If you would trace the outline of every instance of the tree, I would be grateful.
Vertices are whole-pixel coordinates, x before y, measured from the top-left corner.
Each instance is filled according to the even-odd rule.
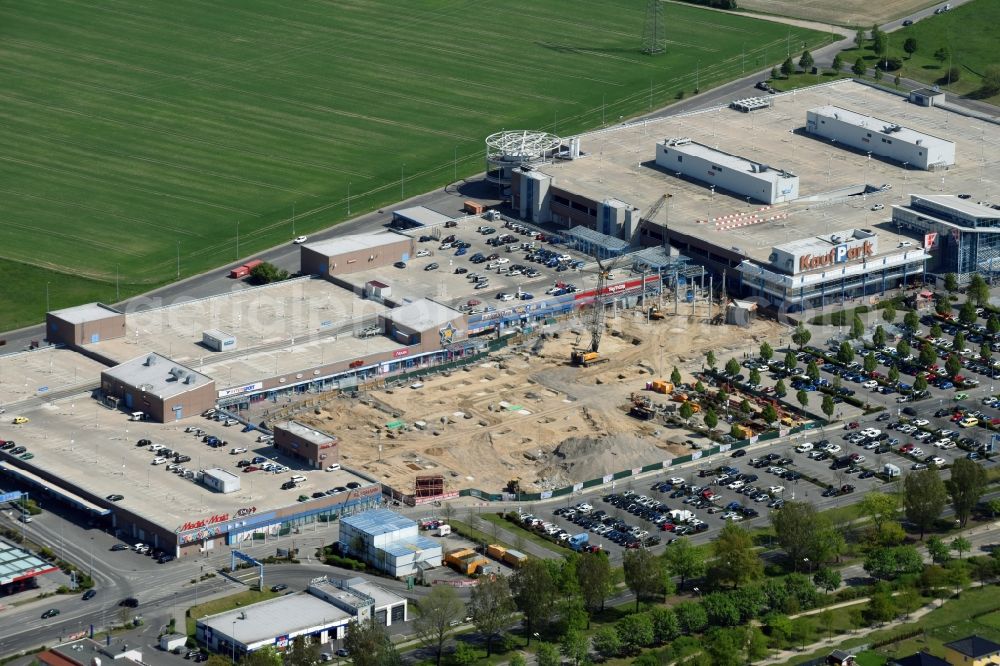
[[[852,72],[857,76],[862,76],[866,73],[867,69],[866,65],[862,57],[858,57],[852,67]]]
[[[935,321],[931,326],[929,330],[929,335],[934,338],[939,338],[943,337],[943,332],[941,327],[939,323]]]
[[[863,357],[863,370],[870,375],[878,366],[878,362],[875,357],[873,352],[870,352]]]
[[[675,613],[671,608],[660,606],[656,606],[648,612],[653,623],[654,633],[654,642],[662,644],[676,639],[680,634],[680,626]]]
[[[690,419],[694,415],[694,410],[690,402],[685,402],[680,405],[679,414],[680,418],[686,421]]]
[[[512,655],[508,663],[509,666],[526,666],[526,661],[520,653],[516,653]]]
[[[681,383],[682,379],[679,369],[675,366],[674,366],[671,373],[670,378],[671,383],[677,385]]]
[[[838,570],[828,567],[821,567],[813,577],[814,583],[828,592],[831,592],[839,587],[841,583],[841,576]]]
[[[958,354],[950,354],[946,360],[945,365],[945,370],[951,378],[960,373],[962,368],[962,364]]]
[[[560,646],[560,653],[576,666],[587,659],[589,651],[589,642],[588,637],[577,630],[570,630],[563,637]]]
[[[634,613],[623,618],[614,625],[618,635],[622,654],[633,655],[638,654],[642,648],[652,645],[655,638],[655,634],[651,616],[647,613]]]
[[[980,346],[979,352],[982,359],[988,362],[992,360],[992,351],[989,343],[984,342]]]
[[[896,608],[892,596],[887,593],[880,593],[872,595],[864,611],[865,618],[871,625],[880,624],[892,620],[896,614]]]
[[[853,361],[855,354],[853,346],[849,342],[845,340],[841,344],[838,350],[837,359],[843,364],[848,364]]]
[[[714,370],[717,364],[716,355],[715,357],[714,351],[710,350],[706,353],[706,364],[710,369]]]
[[[913,472],[905,477],[903,485],[903,504],[906,517],[910,522],[920,530],[920,537],[922,541],[927,529],[931,527],[940,516],[946,505],[948,497],[946,489],[937,469],[930,468],[924,470]]]
[[[537,648],[536,655],[538,666],[561,666],[561,662],[558,649],[552,643],[540,642]]]
[[[518,569],[511,581],[511,590],[515,605],[522,613],[528,646],[535,628],[550,617],[557,598],[558,591],[549,568],[543,560],[531,558]]]
[[[962,536],[958,536],[950,543],[950,548],[958,553],[959,560],[961,559],[963,554],[971,550],[971,544],[969,540]]]
[[[241,666],[282,666],[284,660],[282,656],[273,645],[269,645],[249,653],[242,658],[240,662]],[[361,662],[364,663],[372,663],[370,662]]]
[[[990,316],[987,322],[987,330],[991,336],[996,336],[1000,331],[1000,319],[995,316]]]
[[[919,315],[913,310],[908,310],[904,316],[904,320],[903,321],[905,326],[912,331],[916,331],[919,326]]]
[[[736,440],[742,440],[747,436],[739,424],[734,423],[731,427],[729,435]]]
[[[923,375],[918,375],[914,381],[913,387],[915,391],[920,392],[926,391],[928,387],[928,383],[926,379]]]
[[[774,355],[774,350],[768,342],[764,341],[760,346],[759,353],[761,359],[767,363],[771,361]]]
[[[978,317],[976,310],[976,303],[970,298],[968,298],[959,309],[959,321],[964,324],[971,325],[975,323]]]
[[[960,352],[965,348],[966,343],[966,339],[965,335],[962,331],[958,331],[953,338],[952,350]]]
[[[487,577],[481,578],[476,586],[472,588],[469,610],[473,624],[479,632],[486,638],[487,656],[491,655],[492,640],[507,626],[512,622],[515,607],[507,577],[499,576],[492,579]]]
[[[865,331],[865,327],[860,315],[856,314],[853,317],[849,335],[853,339],[861,339]]]
[[[762,562],[754,551],[752,538],[747,531],[735,523],[727,522],[713,543],[713,551],[715,558],[713,565],[713,573],[718,580],[723,583],[730,583],[735,588],[742,584],[756,580],[762,575],[763,569]]]
[[[820,563],[827,558],[821,534],[830,526],[825,517],[819,514],[811,503],[793,500],[787,502],[779,511],[771,511],[770,519],[778,543],[788,556],[794,570],[807,559],[812,562]]]
[[[710,626],[723,626],[730,627],[739,624],[741,617],[740,610],[735,601],[735,595],[730,593],[716,592],[706,596],[701,600],[706,612]]]
[[[806,367],[806,374],[813,383],[817,382],[820,378],[820,371],[818,366],[815,360],[810,360]]]
[[[840,53],[836,53],[832,62],[832,70],[838,73],[842,71],[844,64],[843,59]]]
[[[779,415],[773,404],[769,402],[763,408],[760,415],[763,420],[769,425],[771,425],[779,419]]]
[[[908,37],[903,44],[903,50],[907,53],[910,58],[912,58],[913,54],[917,51],[918,43],[916,39],[912,37]]]
[[[944,78],[944,84],[951,84],[956,82],[960,80],[961,76],[961,68],[957,66],[950,66]]]
[[[711,430],[715,430],[718,424],[719,420],[717,414],[712,407],[707,408],[703,417],[703,421],[706,427]]]
[[[962,527],[966,526],[969,517],[980,498],[987,484],[987,476],[983,467],[976,462],[963,458],[958,458],[953,465],[950,478],[945,483],[956,516]]]
[[[973,273],[966,291],[968,299],[973,301],[975,305],[982,307],[988,304],[990,296],[989,286],[983,277],[977,273]]]
[[[956,590],[956,597],[960,596],[961,591],[968,587],[971,582],[971,578],[967,561],[959,559],[950,563],[946,570],[946,580],[951,587]]]
[[[759,386],[761,382],[761,375],[759,371],[755,368],[750,371],[749,376],[749,383],[754,386]]]
[[[349,623],[346,636],[344,640],[344,647],[349,651],[353,663],[357,666],[384,666],[401,664],[401,660],[384,627],[370,620],[360,622],[353,620]]]
[[[681,578],[681,588],[685,587],[686,583],[693,579],[699,578],[704,575],[706,569],[704,556],[702,551],[692,546],[688,539],[683,537],[672,543],[662,555],[668,572],[672,575]]]
[[[796,327],[792,335],[792,342],[797,345],[800,350],[811,340],[811,332],[800,322]]]
[[[809,393],[803,389],[798,391],[796,395],[797,400],[803,409],[808,406],[809,400]]]
[[[876,26],[873,26],[871,33],[873,51],[878,55],[882,55],[886,53],[888,48],[888,38],[887,34]]]
[[[809,70],[814,64],[814,59],[809,50],[804,50],[798,62],[798,67],[804,71]]]
[[[813,631],[813,619],[809,616],[800,616],[791,621],[791,634],[790,638],[793,643],[803,648],[811,635]]]
[[[675,613],[682,632],[686,634],[692,634],[699,633],[704,630],[708,623],[707,615],[703,606],[699,603],[687,601],[677,604],[674,608]]]
[[[780,74],[779,69],[776,67],[772,67],[772,68],[770,72],[770,80],[776,80],[779,78]]]
[[[612,590],[612,572],[609,558],[601,553],[584,553],[577,562],[576,571],[577,581],[585,608],[591,616],[599,610],[603,610],[605,602]]]
[[[933,346],[926,342],[921,345],[919,356],[920,364],[926,367],[933,365],[937,360],[937,351]]]
[[[473,666],[478,659],[478,655],[474,647],[465,641],[457,641],[453,652],[451,656],[450,661],[456,666]],[[552,664],[549,666],[558,666]]]
[[[249,276],[249,280],[252,284],[261,285],[285,280],[289,278],[289,274],[287,270],[280,269],[274,265],[268,262],[263,262],[252,269]]]
[[[740,412],[748,416],[752,411],[752,407],[747,399],[743,399],[740,403],[739,408]]]
[[[788,351],[785,355],[783,364],[788,371],[792,371],[796,368],[797,364],[797,360],[796,356],[792,351]]]
[[[736,359],[730,359],[725,366],[725,372],[729,375],[734,376],[739,374],[740,369],[740,365]]]
[[[786,78],[790,76],[795,70],[795,66],[793,61],[791,57],[788,57],[781,66],[781,72]]]
[[[958,291],[958,285],[957,276],[953,273],[947,273],[944,277],[944,289],[951,294],[953,294]],[[935,57],[943,62],[948,57],[947,48],[943,47],[935,53]],[[938,54],[944,51],[944,58],[940,58]]]
[[[704,650],[710,658],[712,666],[740,666],[744,663],[740,654],[742,646],[734,631],[716,627],[707,632],[703,639]]]
[[[703,395],[705,394],[705,387],[703,383],[699,380],[695,384],[693,388],[694,392]]]
[[[865,32],[864,29],[859,27],[856,31],[854,39],[854,42],[857,48],[862,48],[866,40]]]
[[[775,385],[775,395],[780,398],[784,398],[787,394],[787,388],[783,380],[779,379]]]
[[[861,512],[870,519],[877,540],[881,541],[883,529],[887,522],[894,520],[899,507],[899,502],[897,496],[875,491],[867,493],[859,505]]]
[[[893,386],[897,385],[900,379],[900,373],[897,367],[894,365],[889,368],[887,375],[887,379],[889,383]]]
[[[623,560],[624,577],[626,585],[636,596],[636,607],[637,611],[641,599],[661,592],[665,582],[665,573],[661,561],[645,548],[626,550]]]
[[[942,317],[946,316],[951,312],[953,308],[951,302],[946,298],[938,298],[935,303],[935,312]]]
[[[416,601],[416,606],[418,613],[414,621],[414,629],[424,645],[434,650],[436,658],[436,663],[440,666],[443,652],[443,647],[452,623],[464,617],[465,605],[458,595],[454,588],[444,585],[433,586],[430,593]]]
[[[887,339],[887,335],[883,326],[877,325],[873,333],[873,337],[872,340],[875,347],[880,349],[885,346]]]
[[[926,548],[932,560],[936,564],[945,564],[951,557],[948,545],[938,536],[932,536],[927,541]]]
[[[316,644],[307,645],[303,637],[299,636],[292,641],[284,663],[288,666],[313,666],[318,660],[319,657]],[[279,655],[274,655],[278,658],[277,665],[281,666],[282,662]]]
[[[596,631],[592,639],[592,643],[595,651],[600,655],[606,659],[617,657],[621,652],[621,642],[617,632],[613,626],[604,626]]]

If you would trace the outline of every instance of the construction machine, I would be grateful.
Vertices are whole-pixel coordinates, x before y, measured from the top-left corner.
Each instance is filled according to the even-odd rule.
[[[582,367],[608,362],[609,358],[601,357],[599,353],[595,351],[589,351],[585,349],[574,349],[571,353],[571,365]]]
[[[653,305],[647,309],[647,315],[649,320],[660,320],[664,319],[665,315],[657,306]]]
[[[597,276],[597,284],[594,294],[594,299],[587,320],[587,326],[590,333],[590,343],[588,348],[574,349],[571,353],[571,365],[584,367],[605,362],[609,359],[602,358],[598,352],[605,323],[605,312],[606,284],[608,277],[621,258],[617,257],[606,263],[599,258],[595,256],[598,265]]]

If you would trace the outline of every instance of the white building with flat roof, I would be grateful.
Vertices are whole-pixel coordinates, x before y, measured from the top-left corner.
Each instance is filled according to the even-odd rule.
[[[726,191],[751,200],[771,204],[791,201],[799,197],[799,178],[793,173],[715,149],[687,138],[669,138],[656,144],[656,164],[663,169],[701,182],[714,189]]]
[[[827,105],[807,110],[806,131],[838,143],[882,157],[888,158],[918,169],[930,170],[955,164],[955,143],[885,120],[855,112],[841,107]]]

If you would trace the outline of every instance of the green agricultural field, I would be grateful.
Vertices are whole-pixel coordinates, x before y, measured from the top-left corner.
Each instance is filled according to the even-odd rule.
[[[985,98],[977,93],[982,84],[981,78],[986,66],[1000,64],[1000,54],[997,49],[997,27],[1000,23],[1000,0],[976,0],[940,15],[936,15],[889,34],[889,55],[903,58],[901,76],[932,84],[941,83],[951,65],[960,68],[960,78],[955,84],[942,86],[945,90],[967,95],[1000,105],[1000,95]],[[911,59],[904,51],[904,43],[909,38],[915,38],[917,49]],[[868,50],[867,57],[870,66],[874,66],[877,58]],[[947,50],[943,60],[936,58],[934,53],[943,48]],[[884,79],[890,82],[895,73],[890,71]],[[845,59],[851,65],[856,55]]]
[[[639,54],[646,3],[635,0],[510,0],[501,3],[445,0],[299,0],[289,3],[254,0],[193,1],[109,0],[101,2],[48,1],[0,4],[0,68],[4,80],[0,108],[0,274],[10,276],[0,297],[4,329],[39,320],[45,303],[37,285],[50,282],[54,306],[75,302],[68,285],[82,276],[104,286],[103,300],[114,300],[116,270],[122,298],[175,279],[179,255],[182,276],[203,271],[347,218],[349,205],[355,215],[482,170],[483,137],[502,128],[538,128],[566,135],[646,111],[682,95],[782,61],[786,54],[832,41],[828,34],[680,5],[667,6],[669,53],[655,58]],[[47,269],[48,276],[18,278],[24,265]]]

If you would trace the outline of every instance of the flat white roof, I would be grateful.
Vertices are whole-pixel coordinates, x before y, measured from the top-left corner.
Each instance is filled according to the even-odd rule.
[[[995,218],[1000,217],[1000,210],[995,209],[970,200],[964,200],[955,195],[929,195],[920,194],[916,195],[911,195],[911,204],[921,201],[925,201],[949,208],[967,215],[979,218]]]
[[[222,481],[230,481],[235,480],[239,481],[239,477],[236,475],[226,470],[217,467],[204,470],[204,474]]]
[[[102,375],[106,375],[122,382],[163,398],[171,397],[204,385],[212,380],[207,376],[153,352],[135,358],[103,371]]]
[[[782,176],[791,176],[795,175],[765,164],[727,153],[695,141],[685,140],[675,142],[669,138],[661,142],[668,148],[689,155],[713,162],[728,169],[749,174],[757,178],[774,183]]]
[[[442,325],[460,316],[460,312],[430,299],[420,299],[391,310],[384,316],[395,323],[419,331],[424,331],[438,325]]]
[[[415,206],[415,207],[393,210],[394,217],[401,217],[413,222],[428,226],[433,226],[442,224],[455,218],[453,218],[423,206]]]
[[[304,244],[303,247],[318,252],[327,256],[332,256],[352,252],[372,249],[410,239],[406,236],[389,232],[380,233],[360,234],[341,237]]]
[[[283,421],[273,424],[277,428],[281,428],[319,446],[335,441],[336,438],[324,432],[314,429],[296,421]]]
[[[249,645],[265,640],[273,640],[277,636],[285,635],[312,628],[329,626],[354,617],[345,611],[308,593],[298,593],[280,597],[197,620],[202,624],[212,628],[216,634],[227,636],[244,645]]]
[[[90,303],[54,311],[50,313],[54,316],[73,324],[78,324],[101,320],[120,315],[121,312],[101,303]]]
[[[941,146],[954,145],[952,141],[945,140],[910,128],[900,126],[896,123],[831,105],[826,105],[810,109],[810,112],[830,118],[834,118],[846,123],[885,135],[890,135],[894,138],[910,144],[916,144],[919,139],[924,144],[937,144]],[[890,127],[894,131],[887,131]]]
[[[865,240],[877,236],[874,232],[858,229],[849,229],[833,232],[797,239],[789,242],[774,246],[774,250],[779,250],[794,254],[796,252],[818,246],[832,246],[857,240]]]

